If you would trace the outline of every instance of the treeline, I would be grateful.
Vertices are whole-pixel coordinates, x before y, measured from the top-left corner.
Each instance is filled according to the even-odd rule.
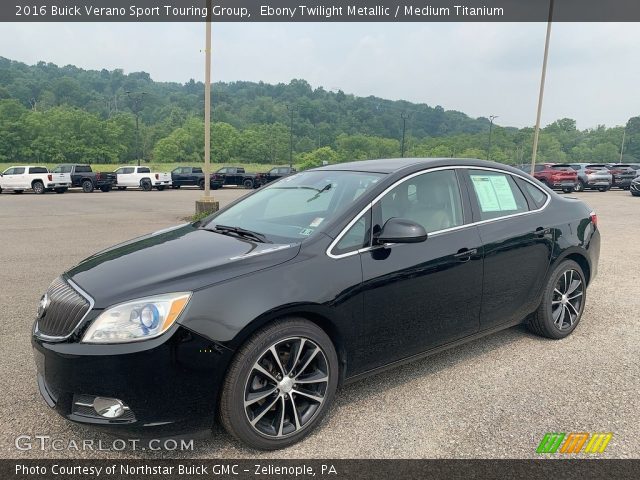
[[[372,97],[363,98],[318,88],[313,90],[305,80],[293,80],[288,84],[272,85],[248,82],[216,83],[213,90],[212,159],[220,163],[246,163],[285,164],[292,153],[294,163],[306,166],[361,159],[400,156],[404,115],[406,119],[405,156],[445,156],[488,158],[507,163],[524,163],[530,161],[533,130],[494,126],[489,154],[489,121],[485,118],[473,119],[462,113],[403,101],[390,101]],[[125,75],[121,70],[86,71],[73,66],[60,67],[43,62],[30,66],[0,57],[0,162],[58,162],[125,163],[138,157],[158,163],[201,162],[203,157],[203,84],[192,80],[185,84],[154,82],[144,71]],[[601,127],[579,131],[573,119],[561,119],[545,127],[540,135],[539,161],[563,162],[567,161],[618,162],[624,127]],[[640,116],[629,120],[626,130],[625,161],[640,159]],[[136,139],[135,99],[139,97],[139,135]],[[294,132],[291,152],[291,124]]]

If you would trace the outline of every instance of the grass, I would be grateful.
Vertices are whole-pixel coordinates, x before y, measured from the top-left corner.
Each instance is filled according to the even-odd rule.
[[[225,164],[215,163],[211,163],[211,171],[213,172],[225,166],[237,166],[244,167],[246,172],[255,173],[266,172],[275,166],[285,166],[285,164],[274,165],[270,164],[240,163],[229,163]],[[186,166],[203,167],[203,164],[184,162],[180,163],[142,163],[142,165],[150,167],[152,171],[169,172],[179,166]],[[110,172],[114,171],[121,166],[128,165],[134,165],[137,163],[134,162],[129,164],[91,164],[92,170],[95,171]],[[15,162],[13,163],[0,163],[0,173],[13,166],[22,165],[32,165],[45,166],[51,170],[59,163],[51,163],[37,164],[25,162]]]

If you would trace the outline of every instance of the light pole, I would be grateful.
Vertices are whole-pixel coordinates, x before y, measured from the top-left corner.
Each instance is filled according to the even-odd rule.
[[[619,163],[622,163],[623,161],[623,156],[624,148],[626,133],[626,124],[625,127],[623,131],[623,135],[622,140],[620,151],[620,158]]]
[[[534,134],[532,154],[531,171],[531,175],[533,175],[535,171],[535,166],[537,154],[539,135],[541,117],[545,82],[550,38],[554,4],[554,0],[550,0],[549,7],[548,19],[544,52],[540,86],[537,112],[537,116]]]
[[[286,105],[287,110],[289,111],[290,117],[290,142],[289,163],[289,167],[292,168],[292,164],[293,144],[293,126],[294,114],[297,107],[292,105]]]
[[[136,121],[136,151],[137,163],[140,167],[139,134],[139,116],[142,109],[142,101],[145,94],[146,96],[146,92],[141,92],[136,95],[132,95],[132,91],[126,91],[127,96],[130,102],[130,107],[132,111],[135,115]]]
[[[493,123],[496,118],[498,118],[498,116],[494,115],[492,115],[488,118],[490,119],[489,138],[488,143],[487,160],[490,160],[491,153],[492,139],[492,131]]]
[[[408,118],[409,120],[409,114],[403,113],[401,113],[401,118],[403,122],[402,138],[401,145],[401,158],[404,158],[405,150],[405,142],[406,122]]]

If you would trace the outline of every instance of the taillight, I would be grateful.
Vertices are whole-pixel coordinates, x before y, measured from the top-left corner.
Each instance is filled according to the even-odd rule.
[[[50,174],[47,176],[49,181],[51,182],[52,180],[52,175]]]
[[[593,210],[590,214],[590,218],[591,222],[594,226],[595,227],[597,227],[598,221],[597,215]]]
[[[157,172],[155,175],[156,180],[160,179],[159,178],[159,174]]]

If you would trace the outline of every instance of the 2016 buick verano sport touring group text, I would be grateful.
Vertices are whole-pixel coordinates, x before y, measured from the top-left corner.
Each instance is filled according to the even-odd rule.
[[[556,194],[522,171],[492,162],[462,159],[389,159],[332,165],[295,174],[263,187],[201,221],[172,228],[135,239],[93,255],[57,278],[42,298],[32,334],[40,390],[46,402],[70,420],[118,431],[192,430],[211,427],[217,418],[234,437],[257,449],[278,449],[294,443],[308,435],[328,412],[338,385],[523,322],[539,335],[559,340],[577,328],[585,306],[587,287],[597,273],[600,239],[596,215],[580,200]]]

